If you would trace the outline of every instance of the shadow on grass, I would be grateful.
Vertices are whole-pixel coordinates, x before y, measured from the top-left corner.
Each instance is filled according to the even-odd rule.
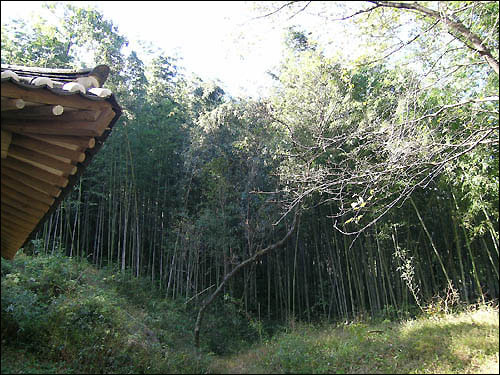
[[[402,349],[400,358],[403,362],[396,371],[411,372],[429,371],[436,372],[469,372],[480,366],[481,362],[488,356],[494,356],[498,351],[499,346],[498,333],[498,324],[487,323],[461,322],[456,323],[450,322],[432,324],[434,323],[426,321],[422,323],[416,322],[416,327],[408,326],[402,328],[397,339],[398,346]]]
[[[488,373],[488,370],[481,370],[486,366],[498,368],[498,312],[489,312],[488,321],[481,320],[476,323],[473,312],[469,315],[447,316],[442,319],[422,319],[399,324],[394,323],[374,325],[360,323],[337,327],[328,326],[318,330],[313,327],[300,327],[292,332],[283,334],[265,343],[238,355],[217,359],[212,370],[221,373],[458,373]]]

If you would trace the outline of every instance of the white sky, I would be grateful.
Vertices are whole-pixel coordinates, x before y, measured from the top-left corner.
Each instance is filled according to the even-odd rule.
[[[140,58],[144,60],[144,56],[140,54],[140,41],[148,41],[155,47],[161,48],[167,56],[175,56],[183,58],[178,64],[186,69],[186,72],[193,72],[205,80],[220,80],[220,84],[231,96],[264,96],[271,80],[265,72],[278,65],[280,60],[283,31],[275,28],[269,20],[250,20],[257,14],[251,11],[251,4],[239,1],[101,1],[67,1],[79,6],[94,5],[103,12],[105,19],[110,19],[130,42],[130,47],[138,52]],[[1,1],[1,20],[4,25],[10,18],[27,17],[32,12],[42,12],[42,1]]]

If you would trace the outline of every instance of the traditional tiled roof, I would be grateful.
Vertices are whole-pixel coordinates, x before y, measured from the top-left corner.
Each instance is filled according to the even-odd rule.
[[[111,91],[102,87],[109,73],[109,68],[103,64],[93,69],[78,70],[35,68],[1,64],[1,252],[3,258],[12,259],[16,253],[42,225],[73,187],[85,169],[110,133],[113,126],[121,115],[121,109]]]

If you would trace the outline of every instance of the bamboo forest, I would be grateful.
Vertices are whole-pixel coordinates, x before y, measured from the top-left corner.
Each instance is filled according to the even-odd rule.
[[[499,217],[499,22],[497,1],[394,2],[390,1],[342,2],[253,2],[248,22],[291,23],[306,13],[316,15],[321,22],[351,30],[345,42],[355,44],[360,52],[354,57],[338,49],[333,52],[323,40],[337,31],[325,27],[322,33],[289,23],[283,28],[281,61],[267,73],[273,83],[268,95],[257,97],[235,96],[220,82],[202,78],[184,69],[182,57],[157,49],[135,51],[109,15],[93,7],[66,2],[45,4],[54,18],[15,18],[2,25],[1,64],[47,68],[90,68],[105,63],[111,70],[104,86],[112,91],[123,111],[108,138],[64,200],[12,260],[2,259],[2,373],[498,373]]]

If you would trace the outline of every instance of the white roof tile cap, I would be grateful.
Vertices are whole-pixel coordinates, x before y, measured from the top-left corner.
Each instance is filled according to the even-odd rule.
[[[1,73],[1,79],[7,78],[11,78],[15,80],[17,82],[19,82],[19,76],[14,72],[10,70],[6,70],[2,72]]]
[[[83,77],[77,78],[76,82],[80,84],[86,88],[86,89],[95,88],[99,87],[99,81],[93,76],[89,76],[87,77]]]
[[[97,96],[102,97],[108,97],[112,95],[112,94],[111,90],[104,88],[93,88],[89,89],[89,92]]]
[[[44,77],[38,77],[31,81],[32,86],[33,85],[38,86],[46,85],[52,88],[54,87],[54,83],[50,78]]]
[[[76,82],[68,82],[70,83],[66,83],[63,87],[63,91],[64,90],[72,92],[80,91],[83,94],[87,93],[86,92],[85,88],[80,84]]]

